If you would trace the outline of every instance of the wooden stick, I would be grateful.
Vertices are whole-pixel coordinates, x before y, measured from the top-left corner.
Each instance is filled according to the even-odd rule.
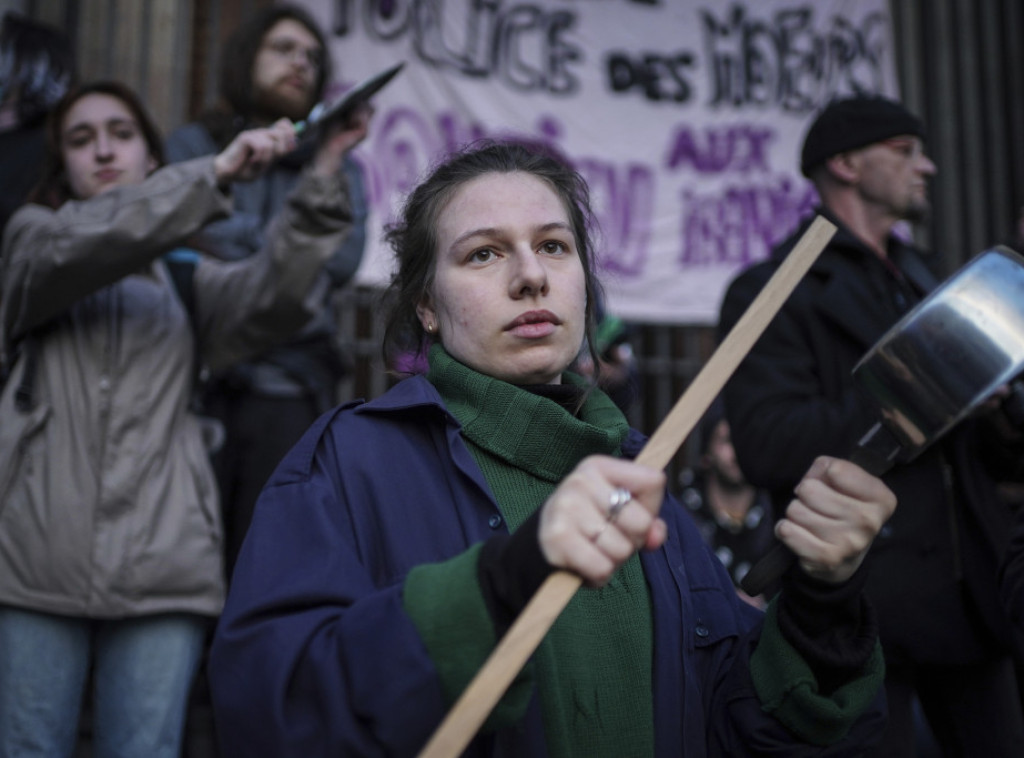
[[[818,216],[800,240],[650,438],[636,459],[639,463],[655,468],[665,467],[757,340],[836,231],[834,224]],[[420,754],[418,758],[455,758],[463,751],[582,583],[581,577],[567,571],[557,571],[546,579],[471,682]]]

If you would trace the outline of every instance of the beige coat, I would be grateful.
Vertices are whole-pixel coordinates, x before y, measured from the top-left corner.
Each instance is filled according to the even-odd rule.
[[[13,395],[25,367],[19,359],[0,399],[0,604],[81,617],[112,618],[173,611],[215,615],[221,610],[225,591],[221,553],[222,530],[215,482],[196,418],[189,411],[194,342],[188,316],[159,257],[210,221],[230,213],[232,200],[216,187],[212,156],[163,168],[140,185],[117,189],[86,201],[70,201],[57,210],[28,205],[12,217],[5,234],[0,269],[0,346],[5,350],[30,331],[39,346],[34,408],[29,414],[15,409]],[[300,181],[260,254],[233,264],[202,260],[193,280],[202,358],[214,369],[249,355],[300,329],[320,305],[327,282],[321,265],[338,246],[352,224],[344,182],[307,176]]]

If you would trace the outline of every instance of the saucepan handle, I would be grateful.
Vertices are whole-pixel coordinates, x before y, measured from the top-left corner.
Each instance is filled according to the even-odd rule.
[[[847,458],[875,476],[881,476],[891,468],[902,448],[897,440],[882,422],[876,422],[861,439]],[[751,596],[761,595],[778,580],[796,561],[796,556],[782,542],[776,542],[770,550],[754,564],[741,581],[740,585],[744,592]]]
[[[744,576],[740,583],[740,587],[748,596],[755,597],[762,594],[780,578],[797,561],[796,556],[784,543],[776,541],[768,552],[759,559]]]

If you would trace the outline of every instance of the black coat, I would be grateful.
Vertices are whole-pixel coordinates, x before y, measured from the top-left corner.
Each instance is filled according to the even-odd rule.
[[[880,258],[825,211],[840,230],[735,373],[725,392],[727,411],[739,460],[751,483],[772,490],[778,515],[784,512],[796,484],[818,454],[847,457],[857,441],[878,419],[871,403],[854,384],[850,374],[858,361],[905,312],[938,283],[916,250],[892,237],[888,256],[899,272],[893,272]],[[907,465],[898,466],[883,478],[899,499],[897,510],[875,542],[870,555],[869,595],[879,614],[882,644],[891,663],[970,663],[1004,654],[1012,638],[998,596],[997,575],[1009,532],[1010,512],[996,495],[994,476],[1017,456],[986,422],[969,418]],[[770,259],[743,272],[729,287],[722,306],[720,333],[726,335],[804,232],[802,228],[774,251]]]

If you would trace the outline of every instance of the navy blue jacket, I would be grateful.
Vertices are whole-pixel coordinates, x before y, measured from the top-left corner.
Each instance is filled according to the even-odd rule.
[[[285,459],[264,490],[239,560],[211,654],[210,676],[220,735],[225,756],[351,756],[416,755],[448,711],[434,665],[402,603],[403,579],[415,565],[449,559],[506,528],[490,489],[460,436],[459,426],[426,378],[407,379],[373,402],[347,404],[323,416]],[[705,546],[684,509],[669,500],[662,511],[670,532],[664,548],[643,555],[643,566],[651,591],[654,627],[653,689],[658,756],[857,755],[853,746],[880,730],[880,710],[871,710],[856,724],[846,742],[824,751],[801,744],[784,727],[761,710],[746,665],[761,628],[761,613],[737,599],[728,575]],[[476,737],[466,756],[544,756],[546,750],[537,695],[518,725]],[[635,455],[644,440],[634,432],[624,447],[626,455]]]

